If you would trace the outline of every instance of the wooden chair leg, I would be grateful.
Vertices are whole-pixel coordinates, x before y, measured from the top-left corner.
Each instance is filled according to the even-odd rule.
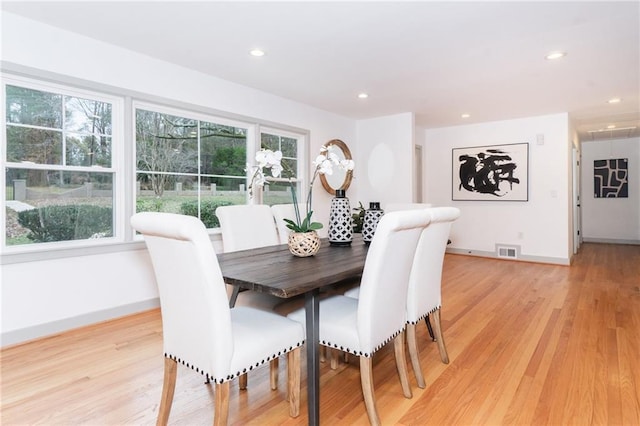
[[[277,390],[278,380],[279,360],[280,359],[276,358],[270,361],[270,382],[271,390]]]
[[[330,368],[333,370],[337,369],[338,365],[338,361],[339,351],[338,349],[328,348],[327,349],[330,360]]]
[[[445,341],[443,336],[441,324],[440,309],[438,309],[432,313],[433,319],[433,325],[434,331],[438,346],[442,362],[446,364],[449,364],[449,359],[445,344]]]
[[[162,394],[161,399],[157,421],[157,426],[167,426],[168,421],[175,389],[177,374],[177,362],[169,358],[165,358],[164,363],[164,373]]]
[[[376,405],[373,386],[372,363],[372,357],[366,357],[360,356],[360,372],[363,395],[366,408],[370,424],[373,426],[378,426],[381,424]]]
[[[405,346],[405,333],[404,331],[394,338],[394,349],[396,364],[404,396],[407,398],[412,398],[412,392],[409,383],[408,379],[408,375],[406,363]]]
[[[422,388],[426,388],[426,385],[421,368],[418,352],[416,334],[416,324],[407,324],[407,339],[410,356],[411,361],[413,370],[415,375],[418,387]]]
[[[247,389],[248,379],[248,374],[246,373],[241,375],[240,375],[238,380],[239,382],[239,389],[241,390],[245,390]]]
[[[324,363],[326,359],[326,355],[327,347],[320,345],[319,352],[319,358],[320,362]]]
[[[230,387],[229,384],[229,380],[225,382],[220,384],[215,384],[214,397],[214,410],[215,408],[214,417],[214,426],[226,426],[228,422],[229,400],[229,391]]]
[[[300,353],[301,349],[299,347],[287,353],[287,391],[291,417],[298,417],[300,413],[300,383],[301,379],[300,358]]]

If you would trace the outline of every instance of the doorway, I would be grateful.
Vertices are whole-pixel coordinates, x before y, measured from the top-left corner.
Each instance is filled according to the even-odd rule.
[[[418,145],[415,145],[414,150],[414,178],[413,186],[414,190],[413,197],[413,202],[418,203],[423,203],[423,155],[422,146]]]
[[[572,166],[573,188],[573,254],[577,254],[582,241],[581,228],[581,212],[580,189],[580,176],[581,171],[580,164],[580,152],[573,146],[572,153]]]

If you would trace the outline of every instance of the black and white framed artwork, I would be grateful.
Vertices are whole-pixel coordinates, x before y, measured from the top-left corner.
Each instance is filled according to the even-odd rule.
[[[594,160],[594,198],[628,198],[628,158],[617,159]]]
[[[464,148],[453,148],[452,153],[452,200],[479,200],[488,201],[492,200],[507,201],[528,201],[528,143],[496,145]]]

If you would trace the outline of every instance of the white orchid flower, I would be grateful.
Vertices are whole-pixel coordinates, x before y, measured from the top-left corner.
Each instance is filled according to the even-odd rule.
[[[280,166],[282,155],[281,151],[278,151],[274,152],[270,150],[267,150],[266,153],[267,167],[272,167],[276,165]]]
[[[324,155],[318,155],[314,161],[313,160],[313,165],[317,168],[326,160],[326,156]]]
[[[317,176],[322,174],[327,175],[333,175],[334,165],[344,170],[350,171],[354,169],[354,160],[341,159],[343,155],[338,155],[335,146],[320,146],[320,153],[312,163],[315,169],[309,187],[307,198],[307,215],[301,215],[299,211],[294,182],[296,182],[295,173],[287,168],[287,164],[282,165],[282,160],[283,156],[280,150],[275,151],[268,149],[262,149],[255,154],[256,167],[247,163],[245,171],[250,172],[251,176],[249,188],[249,193],[252,198],[254,187],[262,187],[268,183],[265,174],[264,169],[270,169],[272,177],[277,178],[286,173],[290,184],[294,207],[296,211],[296,216],[294,220],[289,220],[289,228],[297,232],[306,232],[309,230],[316,230],[322,228],[321,224],[311,221],[312,189]]]
[[[257,152],[256,151],[255,159],[258,164],[259,169],[260,168],[264,168],[267,164],[267,151],[265,150],[261,150]]]
[[[329,160],[334,164],[338,165],[340,163],[340,159],[337,154],[336,154],[333,152],[329,152],[327,155],[328,160]]]
[[[352,171],[354,168],[355,164],[353,160],[349,160],[345,159],[340,161],[340,167],[345,170],[350,171]]]
[[[332,175],[333,171],[333,164],[330,160],[326,159],[320,164],[318,172],[321,174],[330,175]]]
[[[277,178],[278,177],[280,176],[282,171],[283,171],[283,168],[279,162],[278,164],[271,165],[271,172],[272,176]]]

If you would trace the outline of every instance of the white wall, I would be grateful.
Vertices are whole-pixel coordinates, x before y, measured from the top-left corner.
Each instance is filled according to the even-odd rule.
[[[355,121],[340,116],[199,73],[91,39],[83,37],[7,13],[2,13],[2,54],[3,66],[22,66],[131,90],[147,94],[310,130],[310,150],[313,158],[323,143],[334,138],[343,139],[351,148],[355,146]],[[116,253],[24,263],[2,264],[1,307],[2,346],[98,320],[105,319],[148,307],[156,302],[157,295],[145,251],[124,251]],[[314,208],[329,210],[330,197],[318,184],[314,190]],[[356,173],[367,173],[356,164]]]
[[[451,251],[482,255],[494,255],[496,244],[520,245],[522,259],[564,264],[569,264],[571,256],[570,226],[571,182],[571,146],[567,113],[537,117],[425,130],[425,173],[426,201],[439,206],[454,206],[460,208],[462,217],[453,225]],[[452,201],[452,149],[456,148],[513,143],[529,143],[529,202],[492,201]],[[537,135],[543,135],[543,144],[537,144]]]
[[[415,125],[413,113],[403,113],[395,115],[357,121],[357,153],[355,157],[356,164],[366,165],[366,169],[362,166],[355,174],[355,179],[358,199],[352,198],[352,205],[357,207],[357,201],[361,201],[367,209],[370,201],[379,201],[383,210],[386,203],[405,202],[411,202],[413,195],[413,154]]]
[[[614,140],[582,142],[582,166],[581,170],[582,196],[582,233],[584,241],[596,241],[640,244],[640,138],[631,138]],[[612,159],[628,158],[629,192],[629,198],[594,198],[594,176],[593,172],[594,160]]]

